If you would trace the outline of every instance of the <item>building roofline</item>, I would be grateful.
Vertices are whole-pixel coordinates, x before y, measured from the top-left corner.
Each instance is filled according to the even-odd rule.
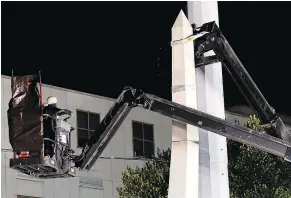
[[[44,87],[51,88],[59,90],[66,91],[79,94],[93,97],[107,100],[111,101],[115,101],[117,99],[102,96],[94,94],[92,94],[80,91],[69,89],[51,85],[46,84],[42,84]],[[244,105],[238,105],[234,106],[231,106],[226,108],[225,111],[226,112],[230,114],[240,116],[248,118],[249,114],[241,111],[237,111],[237,109],[246,109],[248,110],[250,114],[254,113],[253,109],[248,106]],[[281,117],[283,120],[287,125],[291,125],[291,123],[289,120],[291,117],[286,115],[283,115],[282,113]],[[11,76],[3,75],[1,75],[2,78],[11,79]]]
[[[51,88],[59,90],[66,91],[79,94],[85,95],[93,97],[107,100],[111,101],[115,101],[117,99],[107,97],[94,94],[84,92],[70,89],[57,86],[50,85],[46,84],[42,84],[43,87]],[[11,76],[3,75],[1,75],[1,78],[11,79]]]

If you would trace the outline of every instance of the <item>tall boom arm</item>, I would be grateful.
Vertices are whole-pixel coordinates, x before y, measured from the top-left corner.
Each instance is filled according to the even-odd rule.
[[[251,130],[247,128],[230,123],[224,120],[188,107],[157,97],[129,87],[126,87],[118,98],[116,102],[107,114],[101,123],[100,129],[104,131],[98,141],[92,137],[88,143],[84,150],[84,156],[81,161],[79,168],[89,170],[93,165],[116,132],[118,128],[129,112],[134,107],[140,106],[144,108],[164,115],[176,120],[196,126],[223,136],[236,141],[250,145],[262,150],[284,158],[289,161],[291,160],[291,146],[288,142],[271,136],[266,134],[262,134],[256,131]]]
[[[195,40],[194,44],[195,48],[195,53],[196,67],[203,66],[215,62],[221,62],[223,66],[230,75],[244,97],[257,113],[263,124],[267,124],[270,126],[266,130],[267,133],[274,136],[279,137],[291,143],[291,136],[290,132],[284,124],[279,116],[275,111],[268,103],[244,67],[227,41],[214,21],[209,23],[204,23],[201,27],[194,30],[195,36],[204,32],[205,34],[201,37]],[[215,56],[205,57],[202,55],[206,52],[212,50],[213,50],[216,55]]]
[[[126,87],[120,95],[115,103],[102,121],[98,130],[96,131],[95,136],[91,137],[83,150],[82,154],[76,158],[76,167],[89,170],[101,154],[124,120],[132,108],[139,106],[144,108],[164,115],[176,120],[187,123],[223,136],[236,141],[250,145],[259,149],[273,154],[282,157],[287,161],[291,161],[291,146],[289,143],[291,139],[290,133],[274,109],[270,106],[249,75],[222,34],[215,22],[211,22],[205,24],[199,28],[195,28],[194,35],[205,33],[204,35],[196,39],[194,43],[196,67],[204,66],[214,62],[221,62],[224,67],[228,72],[246,99],[256,111],[264,124],[268,124],[267,134],[262,134],[256,131],[251,130],[247,128],[230,123],[224,120],[188,107],[145,93],[143,91]],[[214,50],[215,56],[204,57],[204,53],[211,50]],[[100,139],[98,134],[101,134]]]

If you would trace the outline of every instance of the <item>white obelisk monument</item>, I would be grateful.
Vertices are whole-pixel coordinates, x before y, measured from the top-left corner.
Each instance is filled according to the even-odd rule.
[[[187,124],[176,121],[173,121],[172,132],[172,149],[171,156],[170,177],[168,198],[198,198],[199,188],[199,133],[198,128]],[[178,45],[172,46],[172,101],[197,109],[196,92],[195,67],[194,60],[194,49],[193,42],[190,42],[183,45]],[[172,41],[185,38],[193,34],[192,27],[182,10],[178,16],[172,28]]]
[[[173,121],[172,132],[172,148],[170,174],[169,189],[169,198],[229,198],[229,189],[227,159],[227,151],[226,138],[212,133],[177,121]],[[193,42],[189,42],[185,44],[172,46],[172,100],[176,102],[216,116],[221,118],[225,118],[222,75],[222,68],[220,62],[195,69],[194,56],[194,49]],[[181,10],[172,28],[172,41],[185,38],[193,34],[191,23],[195,23],[199,26],[207,22],[216,21],[218,25],[218,11],[217,2],[202,2],[194,1],[188,3],[188,13],[189,21]],[[205,55],[211,55],[214,53],[210,52]]]

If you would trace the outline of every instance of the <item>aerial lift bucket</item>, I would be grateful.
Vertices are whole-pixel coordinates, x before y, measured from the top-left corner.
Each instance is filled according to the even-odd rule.
[[[40,103],[40,99],[37,85],[38,79],[38,75],[28,75],[24,76],[16,76],[12,77],[11,85],[12,93],[12,97],[9,103],[9,108],[7,113],[8,117],[9,133],[9,139],[15,155],[13,159],[10,159],[10,167],[23,173],[37,177],[44,178],[67,177],[74,176],[75,172],[74,168],[68,168],[69,161],[65,169],[60,164],[61,159],[60,152],[56,152],[55,158],[50,158],[44,157],[43,119],[42,110]],[[61,120],[57,120],[56,132],[62,132],[65,121]],[[55,151],[60,147],[55,146]]]

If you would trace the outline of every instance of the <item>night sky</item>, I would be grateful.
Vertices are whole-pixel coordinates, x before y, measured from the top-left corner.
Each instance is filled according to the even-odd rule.
[[[44,83],[109,97],[116,98],[125,86],[140,88],[147,92],[169,99],[171,95],[171,47],[167,44],[171,39],[171,28],[181,8],[186,12],[186,2],[29,2],[2,2],[2,55],[2,67],[1,74],[6,75],[11,75],[11,70],[14,70],[15,75],[34,73],[41,70]],[[291,115],[290,96],[290,53],[291,40],[290,35],[291,3],[251,2],[219,2],[219,12],[220,28],[234,50],[268,101],[278,112]],[[223,72],[226,106],[245,104],[244,100],[226,73]]]

